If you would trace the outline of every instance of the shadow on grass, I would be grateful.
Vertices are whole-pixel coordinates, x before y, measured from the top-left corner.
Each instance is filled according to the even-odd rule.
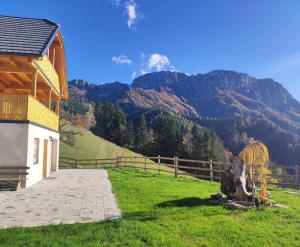
[[[188,197],[190,198],[185,198],[181,199],[168,201],[160,203],[155,205],[157,208],[176,207],[190,207],[209,206],[214,206],[213,204],[209,202],[209,199],[205,199],[194,197]]]
[[[151,178],[158,177],[158,175],[154,173],[143,172],[145,171],[141,168],[127,167],[121,167],[117,168],[109,168],[116,171],[122,174],[128,174],[132,176],[140,177],[145,178]]]
[[[152,221],[157,219],[158,218],[156,214],[153,212],[133,212],[131,213],[125,213],[122,217],[123,219],[130,220],[137,220],[145,222],[146,221]]]

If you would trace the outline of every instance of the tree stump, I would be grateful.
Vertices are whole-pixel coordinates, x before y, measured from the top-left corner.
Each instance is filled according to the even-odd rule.
[[[245,201],[253,196],[251,191],[253,189],[251,188],[252,186],[250,182],[246,177],[246,172],[245,168],[246,168],[244,164],[237,164],[225,171],[225,173],[221,180],[221,191],[226,195],[228,199],[240,201]]]

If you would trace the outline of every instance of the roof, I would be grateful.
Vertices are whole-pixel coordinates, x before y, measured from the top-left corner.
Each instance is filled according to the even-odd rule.
[[[8,54],[37,56],[41,57],[44,55],[54,39],[60,27],[59,25],[49,20],[45,19],[37,19],[16,17],[6,16],[0,16],[0,54]]]

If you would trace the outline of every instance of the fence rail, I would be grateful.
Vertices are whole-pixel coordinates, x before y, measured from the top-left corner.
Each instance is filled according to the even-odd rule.
[[[236,163],[216,162],[211,160],[207,161],[198,160],[182,159],[176,156],[172,157],[164,157],[159,155],[154,157],[140,156],[120,156],[112,158],[76,159],[65,157],[60,157],[60,168],[94,168],[125,167],[129,167],[152,171],[171,173],[176,177],[181,176],[189,176],[212,181],[221,181],[222,176],[228,168],[233,167]],[[271,185],[275,185],[281,187],[291,187],[296,189],[300,189],[300,168],[298,165],[292,166],[278,166],[272,165],[268,167],[270,172],[267,176],[268,184]],[[256,182],[259,174],[254,174]]]

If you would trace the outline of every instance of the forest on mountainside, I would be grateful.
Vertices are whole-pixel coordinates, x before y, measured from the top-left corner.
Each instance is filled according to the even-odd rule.
[[[293,132],[282,128],[264,116],[257,116],[213,117],[204,117],[193,114],[185,115],[171,109],[174,102],[179,109],[192,110],[185,104],[178,105],[178,98],[172,103],[171,98],[159,99],[162,105],[154,106],[156,94],[144,95],[141,99],[139,95],[134,101],[128,99],[127,92],[125,99],[122,95],[130,89],[122,83],[107,84],[99,87],[92,84],[78,82],[77,84],[71,83],[69,101],[63,103],[63,111],[69,113],[73,122],[87,129],[91,129],[94,133],[117,144],[147,155],[177,155],[187,158],[197,158],[205,159],[212,158],[218,160],[228,160],[237,155],[247,144],[251,138],[262,141],[269,149],[272,162],[287,165],[300,164],[300,137]],[[194,149],[197,145],[202,148],[198,151],[203,155],[197,155]],[[87,96],[93,91],[93,99],[98,101],[90,101]],[[202,145],[196,144],[194,136],[198,136]],[[197,134],[193,125],[200,129],[201,135]],[[129,97],[137,97],[135,89]],[[112,99],[107,96],[116,94],[113,92],[117,92],[117,96]],[[103,96],[104,100],[98,99],[99,95]],[[164,144],[164,140],[170,140]],[[208,155],[204,155],[204,149]]]

